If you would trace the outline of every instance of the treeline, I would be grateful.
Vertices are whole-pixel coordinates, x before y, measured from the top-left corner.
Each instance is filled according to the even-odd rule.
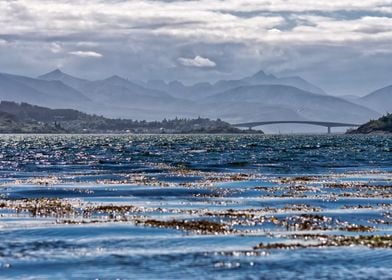
[[[72,133],[105,133],[112,132],[116,133],[120,132],[147,133],[241,133],[242,131],[219,119],[215,120],[200,117],[195,119],[181,118],[177,118],[170,120],[154,121],[123,119],[111,119],[100,116],[86,114],[76,110],[68,109],[52,109],[23,103],[19,104],[14,102],[2,101],[0,104],[0,111],[7,115],[7,117],[17,122],[29,123],[30,125],[37,124],[43,127],[51,128],[50,131],[64,131]]]
[[[389,113],[376,120],[372,120],[365,124],[359,127],[358,129],[350,131],[349,133],[354,134],[359,133],[359,134],[380,133],[392,133],[392,114],[390,113]]]

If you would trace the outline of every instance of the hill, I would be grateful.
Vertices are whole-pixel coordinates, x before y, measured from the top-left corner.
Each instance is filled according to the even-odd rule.
[[[249,131],[243,131],[234,127],[227,123],[220,120],[212,120],[204,118],[190,119],[178,119],[149,122],[125,119],[111,119],[100,116],[86,114],[76,110],[70,109],[52,109],[23,103],[19,104],[14,102],[2,101],[0,105],[1,122],[0,133],[25,133],[29,132],[36,133],[181,133],[246,133]]]
[[[65,131],[61,128],[54,125],[47,124],[34,121],[26,122],[20,120],[14,115],[2,112],[0,112],[0,133],[64,133]]]
[[[362,134],[383,133],[392,133],[392,114],[388,114],[376,120],[373,120],[359,127],[358,129],[349,131],[348,133],[351,134]]]

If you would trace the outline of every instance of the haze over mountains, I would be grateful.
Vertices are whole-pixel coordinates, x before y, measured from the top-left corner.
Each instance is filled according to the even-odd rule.
[[[368,107],[383,114],[392,112],[392,85],[385,87],[377,90],[357,100],[358,103]]]
[[[6,74],[0,74],[0,97],[2,100],[6,100],[22,102],[29,102],[37,104],[43,104],[55,107],[62,106],[77,106],[80,104],[88,103],[90,100],[85,95],[73,88],[58,80],[47,80],[35,79],[21,76]]]
[[[262,85],[284,85],[296,87],[303,90],[319,94],[326,94],[323,90],[299,77],[288,77],[278,78],[271,74],[267,75],[264,71],[258,71],[255,75],[238,80],[221,80],[213,84],[207,83],[198,83],[190,86],[186,86],[179,81],[175,81],[168,83],[162,80],[151,80],[141,84],[148,88],[167,91],[174,96],[182,98],[185,96],[189,99],[198,100],[201,98],[213,95],[224,91],[243,86]]]
[[[159,80],[146,82],[138,81],[134,82],[118,76],[113,76],[103,80],[91,81],[69,75],[57,69],[37,78],[32,78],[8,74],[0,74],[0,100],[23,102],[54,108],[65,108],[76,109],[91,113],[112,117],[152,120],[160,120],[165,118],[182,117],[198,117],[221,118],[229,122],[241,122],[271,120],[311,120],[362,123],[379,116],[387,111],[392,111],[392,86],[376,91],[362,98],[353,100],[330,96],[318,87],[299,77],[277,77],[260,71],[252,76],[237,80],[222,80],[213,84],[207,83],[200,83],[192,85],[185,85],[178,81],[168,83]]]

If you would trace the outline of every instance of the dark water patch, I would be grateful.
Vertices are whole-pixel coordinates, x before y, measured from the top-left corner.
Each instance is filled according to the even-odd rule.
[[[9,199],[38,198],[46,197],[49,198],[69,198],[92,197],[147,197],[151,199],[162,199],[165,197],[187,197],[191,200],[194,195],[201,194],[212,195],[214,191],[203,189],[173,188],[146,188],[142,187],[128,190],[123,188],[117,190],[115,187],[104,189],[94,189],[94,191],[84,191],[80,189],[66,188],[59,188],[54,187],[48,188],[31,189],[11,192],[8,196]]]
[[[194,183],[202,180],[204,178],[201,176],[185,176],[167,175],[161,175],[157,176],[153,176],[157,179],[156,180],[163,182],[182,183]]]
[[[88,279],[92,277],[111,278],[115,276],[126,279],[130,276],[145,279],[171,279],[184,276],[194,279],[222,279],[226,278],[237,279],[289,279],[313,278],[322,279],[368,279],[378,274],[380,279],[389,279],[392,270],[387,266],[386,260],[391,260],[391,255],[386,251],[380,249],[372,253],[368,250],[361,252],[355,249],[349,249],[345,252],[339,249],[331,249],[319,251],[312,249],[307,249],[301,252],[295,251],[289,253],[272,255],[251,257],[219,255],[198,253],[168,255],[164,254],[157,254],[149,256],[143,256],[123,254],[116,254],[95,258],[87,256],[82,259],[51,261],[47,261],[47,269],[41,270],[43,262],[24,262],[16,263],[12,269],[2,271],[6,277],[22,275],[34,272],[42,278],[58,277],[65,280],[65,275],[72,278]],[[368,260],[371,255],[377,255],[373,264],[369,264]],[[102,271],[95,271],[96,262],[100,262]],[[59,274],[59,270],[65,272],[65,274]],[[321,263],[319,257],[323,259]]]

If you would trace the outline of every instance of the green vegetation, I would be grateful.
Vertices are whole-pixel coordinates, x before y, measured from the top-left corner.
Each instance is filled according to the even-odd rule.
[[[177,133],[181,134],[190,133],[249,133],[249,131],[242,131],[221,120],[211,120],[206,118],[188,119],[184,119],[176,118],[172,120],[154,121],[143,121],[124,119],[110,119],[100,116],[86,114],[75,110],[67,109],[52,109],[23,103],[19,104],[14,102],[2,101],[0,104],[0,133]]]
[[[0,133],[65,133],[64,129],[59,127],[44,123],[36,122],[25,122],[18,120],[16,116],[2,112],[0,112]]]
[[[372,120],[369,122],[361,126],[357,129],[349,132],[351,134],[360,134],[381,133],[392,133],[392,114],[388,114],[376,120]]]

